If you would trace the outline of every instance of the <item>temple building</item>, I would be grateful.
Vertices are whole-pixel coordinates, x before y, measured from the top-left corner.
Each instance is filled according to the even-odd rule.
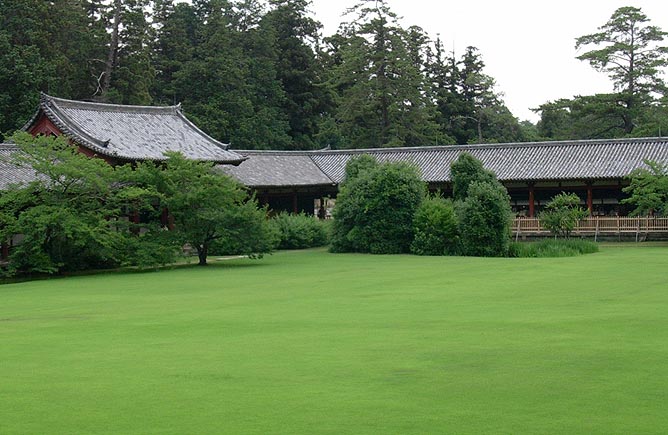
[[[179,152],[189,159],[235,165],[239,164],[246,159],[241,155],[228,149],[229,145],[221,143],[204,133],[183,115],[180,105],[163,107],[119,105],[67,100],[41,94],[38,110],[23,129],[34,135],[38,134],[59,136],[64,135],[86,155],[103,159],[111,164],[121,164],[129,162],[147,160],[155,161],[164,160],[166,152]]]
[[[317,213],[322,204],[334,202],[349,159],[362,154],[372,155],[380,162],[411,162],[417,166],[431,191],[450,192],[450,165],[464,151],[481,160],[485,168],[493,171],[508,190],[513,208],[519,216],[534,217],[551,198],[562,191],[577,193],[592,216],[616,216],[628,214],[629,209],[619,202],[626,196],[621,189],[628,184],[627,176],[635,169],[645,167],[645,159],[668,164],[668,138],[644,138],[501,144],[434,146],[411,148],[299,151],[253,151],[235,150],[207,135],[185,117],[179,106],[157,107],[120,105],[67,100],[42,94],[38,109],[23,129],[35,135],[65,135],[83,154],[103,159],[113,165],[145,160],[156,161],[165,159],[165,152],[179,152],[191,159],[216,163],[222,172],[234,177],[256,193],[258,199],[275,211]],[[11,184],[30,181],[34,175],[30,169],[17,167],[8,163],[6,157],[18,150],[14,144],[1,144],[0,149],[0,190]]]
[[[627,195],[621,189],[629,183],[627,177],[634,169],[646,167],[644,160],[651,160],[668,164],[668,138],[635,138],[625,139],[472,145],[459,145],[407,148],[305,151],[301,152],[279,151],[236,151],[249,158],[236,167],[225,166],[222,170],[255,190],[259,199],[274,209],[313,213],[322,199],[335,197],[339,184],[343,181],[346,162],[351,158],[363,154],[373,155],[379,162],[411,162],[417,166],[432,192],[439,190],[447,195],[450,191],[450,166],[462,152],[469,153],[481,161],[486,168],[494,172],[510,193],[512,207],[518,215],[532,217],[553,197],[563,191],[576,193],[592,215],[626,215],[630,210],[619,202]]]

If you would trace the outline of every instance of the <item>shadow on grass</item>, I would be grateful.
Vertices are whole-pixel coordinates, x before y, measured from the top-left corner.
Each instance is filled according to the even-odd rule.
[[[31,274],[14,277],[0,278],[0,285],[44,280],[57,279],[86,276],[109,275],[140,274],[145,274],[173,270],[201,270],[203,271],[217,269],[234,269],[253,268],[267,265],[260,259],[251,259],[247,257],[210,257],[207,264],[203,266],[199,265],[196,257],[186,259],[176,263],[166,265],[151,267],[145,267],[131,266],[108,269],[96,269],[79,271],[65,272],[57,274]]]

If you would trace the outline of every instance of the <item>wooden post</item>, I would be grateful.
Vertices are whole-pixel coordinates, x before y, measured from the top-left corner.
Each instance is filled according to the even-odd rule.
[[[534,187],[533,183],[528,185],[529,189],[529,217],[533,218],[534,216],[535,218],[535,200]]]
[[[593,214],[593,191],[592,184],[588,182],[587,187],[587,206],[589,213],[590,218]]]
[[[293,213],[297,214],[298,212],[298,199],[297,192],[294,192],[293,195]]]
[[[8,260],[9,254],[9,244],[7,241],[3,241],[1,247],[1,259],[4,261]]]

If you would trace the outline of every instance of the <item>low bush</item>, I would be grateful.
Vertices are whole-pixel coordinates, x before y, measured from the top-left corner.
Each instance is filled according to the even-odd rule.
[[[457,209],[462,252],[465,256],[502,257],[508,255],[508,247],[510,240],[510,232],[511,212],[509,199],[506,189],[496,181],[491,182],[472,182],[468,189],[468,194],[465,200],[458,203]]]
[[[535,258],[558,257],[568,257],[599,252],[598,244],[591,241],[579,239],[547,239],[536,242],[514,242],[510,244],[509,251],[509,256],[519,258]]]
[[[328,225],[326,222],[307,215],[303,213],[299,214],[281,213],[270,220],[272,226],[278,234],[278,249],[301,249],[328,245],[329,237]]]
[[[457,251],[458,236],[457,227],[457,220],[453,204],[451,200],[447,200],[440,197],[432,197],[424,200],[416,212],[413,221],[415,238],[411,244],[411,253],[418,255],[454,255]]]

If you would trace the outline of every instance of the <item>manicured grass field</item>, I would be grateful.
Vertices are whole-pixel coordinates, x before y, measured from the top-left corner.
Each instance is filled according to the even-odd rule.
[[[284,252],[259,260],[222,261],[205,268],[192,267],[156,272],[85,276],[0,286],[0,434],[139,434],[281,433],[420,434],[435,433],[628,434],[665,433],[668,428],[668,247],[603,247],[600,253],[575,258],[525,259],[431,258],[404,256],[333,255],[322,251]]]

